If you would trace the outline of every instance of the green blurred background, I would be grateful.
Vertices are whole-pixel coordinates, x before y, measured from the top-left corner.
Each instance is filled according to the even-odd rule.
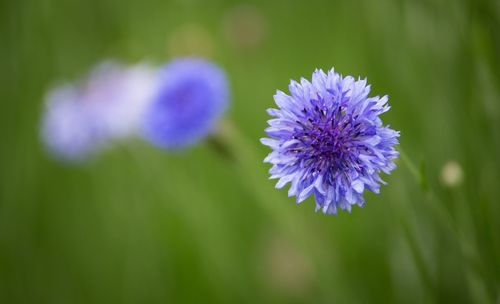
[[[164,302],[289,303],[394,303],[451,302],[500,303],[500,2],[495,0],[279,1],[236,1],[95,0],[1,0],[0,5],[0,139],[0,303],[160,303]],[[209,144],[202,144],[182,153],[165,153],[140,140],[122,143],[84,166],[66,166],[50,159],[40,142],[38,130],[45,91],[60,79],[77,79],[103,58],[116,58],[132,63],[146,59],[158,65],[181,54],[198,54],[210,57],[226,69],[232,85],[232,104],[222,131],[235,157],[229,158]],[[315,68],[329,69],[334,66],[340,73],[369,78],[373,94],[389,95],[392,108],[382,119],[401,132],[401,147],[415,165],[414,172],[401,160],[380,195],[366,194],[368,205],[334,217],[315,212],[312,198],[298,206],[268,180],[268,165],[261,163],[268,150],[259,144],[276,88],[285,90],[290,79],[309,78]],[[463,179],[450,179],[459,172]]]

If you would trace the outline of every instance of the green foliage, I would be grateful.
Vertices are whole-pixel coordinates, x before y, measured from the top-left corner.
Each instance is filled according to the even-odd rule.
[[[232,1],[88,0],[3,0],[0,4],[0,139],[0,303],[89,303],[220,302],[235,303],[336,302],[345,303],[498,302],[500,295],[500,66],[500,7],[497,1],[438,0],[336,1],[251,1],[265,22],[262,43],[247,49],[236,47],[227,37],[227,12],[239,4]],[[226,68],[233,88],[229,119],[238,131],[227,136],[232,150],[222,153],[207,142],[184,153],[165,153],[137,140],[112,148],[83,167],[66,167],[48,157],[38,139],[38,128],[45,91],[59,80],[76,79],[103,58],[118,58],[133,63],[145,58],[159,64],[168,60],[184,45],[170,38],[187,25],[196,25],[208,37],[209,49],[202,51]],[[312,198],[297,206],[283,191],[276,191],[266,172],[269,167],[261,162],[268,150],[259,144],[275,89],[284,89],[290,80],[310,75],[316,67],[327,69],[333,66],[341,73],[368,77],[374,94],[388,94],[392,108],[382,119],[401,132],[401,145],[413,161],[423,159],[422,165],[411,170],[402,160],[379,195],[368,195],[366,207],[332,217],[315,212]],[[465,175],[462,184],[450,186],[440,180],[442,167],[452,159],[460,164]]]

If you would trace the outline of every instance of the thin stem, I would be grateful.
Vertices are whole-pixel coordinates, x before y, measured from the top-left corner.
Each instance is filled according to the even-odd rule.
[[[437,295],[435,285],[432,279],[430,272],[426,266],[427,264],[425,260],[424,255],[419,244],[416,236],[405,216],[400,217],[400,222],[402,226],[403,230],[405,236],[415,261],[415,265],[419,272],[423,282],[425,286],[433,296]]]
[[[172,205],[175,201],[177,202],[173,207],[183,219],[193,228],[195,240],[210,261],[210,263],[202,263],[207,272],[211,273],[227,285],[231,284],[232,288],[240,288],[238,284],[234,284],[234,279],[231,273],[232,270],[227,265],[234,265],[237,263],[232,256],[226,240],[217,236],[223,234],[227,237],[231,237],[227,224],[221,220],[220,215],[212,208],[207,199],[210,196],[200,188],[196,188],[196,191],[190,191],[192,186],[189,176],[182,170],[175,170],[176,173],[175,178],[170,180],[170,187],[161,187],[161,194],[166,193],[175,200],[168,202]],[[157,164],[147,160],[152,159],[142,154],[138,154],[137,150],[129,146],[122,146],[123,151],[129,156],[142,176],[161,176],[165,174],[165,168]],[[141,179],[145,187],[151,185],[149,181],[145,179]],[[196,209],[191,205],[185,202],[197,201]],[[213,225],[214,220],[219,224]]]
[[[445,229],[452,233],[453,236],[456,241],[463,259],[466,261],[466,266],[487,281],[487,271],[479,258],[477,249],[467,238],[465,234],[460,231],[455,222],[452,216],[435,193],[431,187],[425,187],[426,197],[424,202],[428,208],[433,213],[437,220],[437,222],[444,226]],[[411,174],[420,185],[424,184],[425,178],[418,170],[417,167],[408,156],[401,147],[398,148],[402,160]],[[415,251],[415,258],[419,260],[419,253]],[[409,236],[408,240],[410,243],[414,241]],[[424,277],[428,275],[422,273]],[[411,243],[410,246],[414,246]]]
[[[282,228],[289,232],[293,232],[298,238],[304,249],[311,250],[315,250],[322,247],[316,233],[313,233],[311,226],[306,224],[304,218],[298,217],[289,209],[294,202],[283,197],[281,193],[270,187],[264,168],[262,158],[259,157],[254,145],[233,125],[226,121],[218,134],[219,140],[226,148],[230,153],[240,174],[238,174],[243,180],[243,185],[248,188],[248,191],[254,195],[256,201]]]
[[[398,150],[400,153],[401,158],[403,162],[408,168],[410,172],[416,180],[420,183],[422,179],[422,177],[417,168],[401,147],[399,145]]]

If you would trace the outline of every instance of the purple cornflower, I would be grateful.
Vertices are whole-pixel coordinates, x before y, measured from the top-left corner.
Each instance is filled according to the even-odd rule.
[[[156,87],[156,74],[154,70],[144,65],[139,65],[127,67],[109,61],[99,65],[91,71],[88,77],[77,83],[71,84],[70,83],[54,88],[46,96],[46,109],[42,121],[41,132],[42,140],[53,155],[61,159],[69,161],[76,161],[84,159],[101,148],[110,140],[131,135],[136,132],[143,117],[144,110],[149,102]]]
[[[158,91],[147,111],[144,121],[144,135],[146,139],[161,147],[169,149],[178,149],[186,147],[195,143],[203,138],[213,131],[216,123],[228,105],[228,86],[225,74],[218,66],[206,60],[193,58],[184,58],[175,60],[167,65],[160,71]]]
[[[279,178],[276,188],[281,188],[290,182],[289,196],[296,196],[298,204],[314,193],[317,210],[321,209],[323,213],[336,214],[338,209],[351,211],[351,206],[355,204],[361,207],[365,204],[363,193],[365,188],[375,193],[379,193],[380,183],[385,184],[379,176],[380,171],[388,173],[396,167],[392,160],[400,154],[393,147],[398,144],[399,133],[383,125],[379,115],[389,110],[387,103],[388,97],[368,97],[370,87],[365,80],[355,80],[352,76],[343,77],[332,69],[326,74],[321,70],[316,70],[312,76],[312,83],[302,78],[299,84],[292,80],[289,86],[290,96],[278,90],[274,98],[279,109],[269,109],[268,113],[275,118],[268,121],[270,126],[265,130],[270,138],[261,139],[262,143],[274,149],[263,161],[273,164],[270,170],[271,178]]]

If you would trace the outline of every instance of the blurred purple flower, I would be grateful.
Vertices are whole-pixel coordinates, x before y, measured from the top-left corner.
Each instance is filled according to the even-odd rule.
[[[59,158],[71,161],[82,160],[105,145],[109,140],[124,137],[137,132],[146,107],[150,101],[156,87],[156,76],[154,70],[144,65],[139,65],[128,68],[114,62],[105,62],[96,67],[83,82],[75,84],[69,84],[51,89],[46,98],[46,109],[42,122],[41,133],[42,139],[52,154]]]
[[[270,126],[265,130],[270,138],[261,139],[262,143],[274,149],[263,161],[273,164],[270,170],[271,178],[279,178],[276,188],[281,188],[290,182],[289,196],[296,196],[298,204],[314,193],[317,210],[321,209],[323,213],[336,214],[338,209],[351,211],[351,206],[356,204],[361,207],[365,204],[363,193],[365,188],[379,194],[380,183],[384,183],[379,176],[380,171],[388,173],[396,167],[392,160],[399,155],[393,146],[398,144],[399,133],[383,125],[379,115],[389,110],[387,103],[388,97],[368,97],[370,87],[365,80],[355,80],[352,76],[343,77],[332,69],[327,75],[321,70],[316,70],[312,76],[312,83],[302,78],[300,82],[291,81],[289,88],[291,95],[278,91],[274,98],[279,109],[269,109],[268,113],[275,118],[268,121]]]
[[[144,135],[146,139],[161,147],[169,149],[180,149],[193,144],[205,137],[212,132],[218,120],[227,107],[229,94],[226,76],[222,69],[207,60],[192,58],[184,58],[175,60],[167,65],[160,71],[158,91],[147,111],[144,121]]]

